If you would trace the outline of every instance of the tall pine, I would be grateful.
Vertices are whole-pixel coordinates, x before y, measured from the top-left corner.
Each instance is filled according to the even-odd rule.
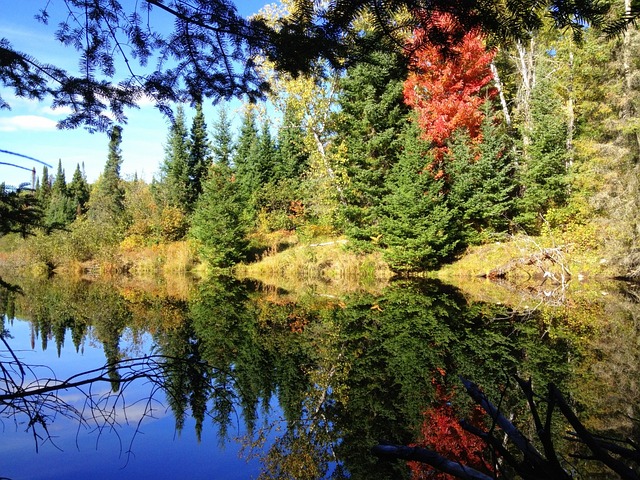
[[[365,60],[349,69],[341,82],[341,92],[339,98],[340,111],[335,117],[337,140],[342,145],[349,181],[345,190],[346,204],[343,209],[346,225],[346,231],[352,240],[369,243],[380,234],[379,217],[380,202],[388,187],[386,180],[402,149],[402,129],[408,114],[408,109],[403,102],[403,82],[406,75],[406,70],[399,56],[392,53],[374,52]]]
[[[189,138],[189,152],[187,164],[187,168],[189,180],[188,191],[189,196],[186,207],[188,211],[192,210],[198,197],[202,193],[204,181],[207,175],[208,168],[211,163],[211,147],[209,142],[206,123],[201,103],[196,104],[196,112],[192,122]]]
[[[123,224],[124,202],[124,190],[120,174],[120,170],[123,159],[121,150],[122,132],[122,128],[118,126],[114,126],[110,134],[109,148],[107,160],[103,172],[93,187],[89,203],[88,215],[89,219],[95,222],[107,224],[114,226]]]
[[[408,122],[403,138],[403,151],[399,158],[398,163],[394,165],[386,181],[387,194],[382,201],[380,220],[380,235],[373,240],[384,248],[385,257],[393,269],[399,271],[419,271],[435,269],[454,255],[460,247],[460,232],[454,214],[447,203],[444,193],[445,182],[442,178],[436,179],[427,166],[434,160],[429,150],[429,144],[421,138],[421,133],[416,122]]]

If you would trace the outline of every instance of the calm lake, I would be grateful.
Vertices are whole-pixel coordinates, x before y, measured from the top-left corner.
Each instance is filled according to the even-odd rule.
[[[514,378],[532,378],[534,390],[543,395],[549,382],[559,387],[584,424],[593,431],[640,440],[640,306],[635,286],[622,283],[593,286],[574,285],[514,291],[513,286],[484,285],[472,295],[435,280],[400,280],[383,287],[341,293],[316,286],[287,291],[253,282],[223,277],[197,282],[118,279],[111,282],[63,279],[13,279],[3,275],[3,281],[19,285],[19,290],[0,286],[0,312],[5,330],[0,345],[1,476],[13,479],[130,478],[248,479],[253,478],[317,479],[407,479],[420,469],[403,461],[380,460],[370,450],[381,441],[405,445],[438,443],[447,449],[456,437],[433,439],[434,422],[457,424],[457,419],[471,416],[474,405],[461,384],[460,376],[474,381],[528,434],[532,434],[528,406]],[[554,420],[554,442],[568,466],[586,478],[606,472],[595,463],[570,459],[576,445],[565,439],[565,425]]]

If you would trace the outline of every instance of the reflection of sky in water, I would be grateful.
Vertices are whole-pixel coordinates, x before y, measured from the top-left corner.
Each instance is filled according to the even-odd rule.
[[[78,426],[78,422],[58,416],[49,429],[55,444],[48,442],[42,443],[37,454],[33,435],[25,432],[26,424],[16,425],[12,419],[0,418],[0,477],[7,477],[14,480],[88,478],[94,479],[133,478],[174,479],[178,478],[199,479],[246,479],[259,475],[259,464],[255,461],[248,462],[239,456],[240,444],[228,440],[222,448],[214,426],[206,418],[201,442],[197,442],[193,419],[187,419],[180,435],[176,435],[174,417],[163,398],[157,398],[152,418],[144,419],[137,435],[133,437],[137,423],[144,411],[145,403],[132,403],[143,398],[151,387],[143,381],[126,387],[127,403],[131,406],[127,411],[128,425],[121,421],[116,431],[107,430],[100,433]],[[54,371],[57,378],[63,379],[81,371],[102,366],[106,360],[101,345],[86,341],[77,354],[68,333],[59,359],[54,339],[50,340],[46,351],[42,352],[40,339],[36,339],[34,351],[30,345],[30,324],[16,320],[12,325],[5,323],[12,337],[9,341],[19,358],[29,364],[46,365]],[[78,391],[72,390],[59,395],[76,406],[84,404]],[[233,438],[244,433],[235,431],[237,424],[234,420],[230,426],[229,437]],[[99,385],[95,391],[103,392],[110,388],[109,384]],[[126,454],[133,439],[131,456]],[[128,348],[123,339],[121,348]]]

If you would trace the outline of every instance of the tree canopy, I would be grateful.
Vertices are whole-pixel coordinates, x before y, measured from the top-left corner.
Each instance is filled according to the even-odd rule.
[[[259,16],[246,18],[239,14],[234,2],[227,0],[146,0],[141,2],[121,3],[104,0],[64,0],[64,10],[54,11],[50,1],[35,16],[42,24],[57,23],[56,40],[77,53],[79,63],[77,74],[15,48],[10,38],[0,38],[0,85],[18,96],[43,100],[51,98],[54,107],[71,107],[72,113],[59,124],[63,128],[87,127],[96,130],[109,130],[114,120],[120,123],[126,120],[125,112],[144,97],[152,98],[158,109],[171,116],[170,102],[188,100],[195,104],[206,98],[214,101],[243,95],[253,100],[261,98],[270,87],[261,75],[255,59],[259,55],[272,61],[277,69],[295,74],[308,72],[319,58],[328,60],[333,67],[342,68],[357,60],[370,49],[379,47],[381,40],[404,49],[407,35],[419,28],[425,41],[446,48],[462,39],[465,32],[480,30],[494,39],[522,38],[541,26],[545,18],[551,17],[557,28],[571,28],[578,37],[586,25],[605,26],[614,31],[635,20],[638,13],[632,9],[617,17],[607,17],[609,4],[593,0],[560,0],[499,2],[479,0],[457,2],[416,0],[334,0],[327,2],[292,0],[288,6],[290,15],[273,23]],[[443,12],[457,19],[457,28],[444,28],[436,20]],[[375,35],[361,35],[362,18]],[[0,108],[8,108],[8,102],[0,96]]]

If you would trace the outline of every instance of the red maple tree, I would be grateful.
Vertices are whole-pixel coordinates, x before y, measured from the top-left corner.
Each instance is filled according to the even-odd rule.
[[[433,383],[436,383],[437,405],[428,409],[424,413],[424,420],[421,430],[421,437],[419,442],[416,446],[424,447],[433,450],[451,461],[455,461],[491,475],[494,473],[494,469],[485,457],[487,447],[484,441],[463,429],[459,422],[459,418],[451,402],[452,395],[445,392],[445,388],[434,379]],[[451,475],[437,471],[428,464],[412,461],[408,463],[411,470],[413,480],[440,479],[440,480],[453,479]],[[483,410],[476,405],[467,417],[468,422],[479,428],[483,428]]]
[[[410,60],[410,73],[404,85],[404,101],[418,113],[418,121],[425,139],[431,142],[435,150],[436,163],[441,161],[447,150],[446,143],[455,130],[462,128],[467,130],[472,140],[480,141],[480,128],[484,116],[481,107],[487,96],[494,95],[493,89],[486,87],[492,79],[490,65],[495,55],[495,51],[487,50],[481,33],[472,31],[463,35],[461,40],[455,43],[445,50],[429,41],[429,33],[422,30],[416,30],[409,46],[412,52]],[[430,20],[441,32],[450,33],[452,37],[460,26],[453,16],[445,13],[435,13]]]

